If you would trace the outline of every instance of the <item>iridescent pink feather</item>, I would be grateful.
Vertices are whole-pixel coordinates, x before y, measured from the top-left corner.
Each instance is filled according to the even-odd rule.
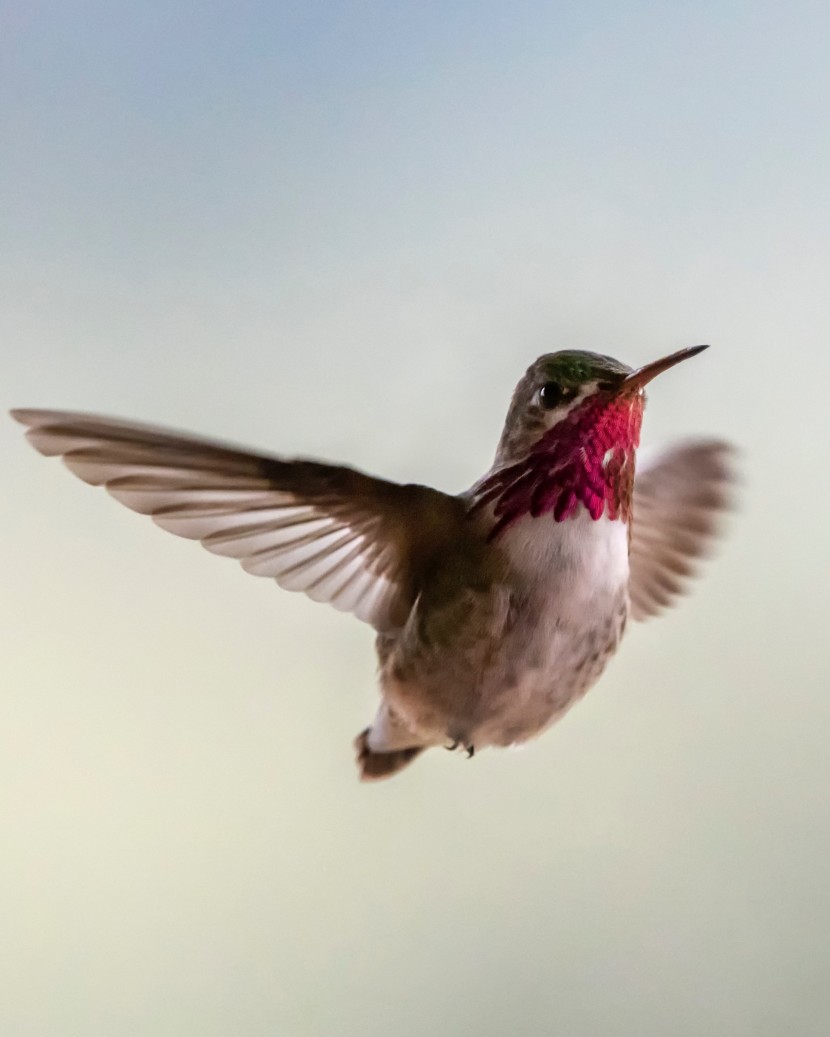
[[[491,542],[525,514],[537,518],[551,512],[554,521],[561,522],[571,517],[581,503],[595,521],[605,514],[610,518],[628,521],[633,487],[635,452],[639,442],[644,400],[641,393],[611,394],[600,392],[591,396],[542,436],[524,459],[495,472],[479,487],[473,507],[477,510],[493,502],[496,522],[488,537]]]

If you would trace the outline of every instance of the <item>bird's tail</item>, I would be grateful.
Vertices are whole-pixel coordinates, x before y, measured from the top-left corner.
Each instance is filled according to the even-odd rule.
[[[368,743],[368,737],[371,729],[367,727],[355,740],[358,767],[361,781],[373,781],[389,778],[413,761],[423,750],[424,746],[416,746],[380,752],[372,750]]]

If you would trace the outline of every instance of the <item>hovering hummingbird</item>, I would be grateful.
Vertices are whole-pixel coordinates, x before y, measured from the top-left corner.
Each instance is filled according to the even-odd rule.
[[[469,757],[479,748],[523,743],[552,725],[594,684],[618,646],[629,616],[643,620],[674,600],[717,530],[717,519],[730,500],[730,447],[719,441],[694,441],[671,448],[634,476],[647,382],[707,346],[690,347],[635,370],[610,357],[589,352],[563,351],[540,356],[517,384],[491,469],[468,490],[455,497],[421,485],[399,485],[346,467],[307,460],[288,460],[146,425],[64,411],[24,409],[11,412],[41,454],[60,455],[74,473],[179,536],[200,540],[208,550],[240,560],[245,570],[353,614],[376,628],[381,702],[373,723],[355,739],[360,777],[365,780],[390,777],[429,747],[465,748]]]

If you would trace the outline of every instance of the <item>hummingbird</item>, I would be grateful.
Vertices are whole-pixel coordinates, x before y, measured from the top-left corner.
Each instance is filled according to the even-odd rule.
[[[708,348],[699,344],[635,369],[600,353],[566,350],[545,354],[532,363],[516,386],[491,468],[469,489],[454,496],[426,486],[390,482],[341,465],[274,456],[149,425],[67,411],[26,409],[11,411],[38,452],[61,457],[71,471],[174,534],[199,541],[211,552],[239,560],[244,570],[353,614],[376,630],[380,700],[373,722],[354,741],[361,779],[388,779],[432,746],[475,751],[524,743],[553,725],[595,683],[619,645],[628,619],[644,620],[675,601],[718,531],[720,514],[728,507],[733,476],[730,446],[714,439],[674,444],[636,471],[646,385],[658,375]]]

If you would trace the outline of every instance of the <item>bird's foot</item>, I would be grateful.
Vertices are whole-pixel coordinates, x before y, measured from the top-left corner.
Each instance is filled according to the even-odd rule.
[[[458,739],[454,739],[451,743],[445,746],[448,751],[454,751],[462,746],[462,741]],[[473,757],[475,754],[475,747],[471,744],[463,744],[463,748],[465,749],[468,759]]]

